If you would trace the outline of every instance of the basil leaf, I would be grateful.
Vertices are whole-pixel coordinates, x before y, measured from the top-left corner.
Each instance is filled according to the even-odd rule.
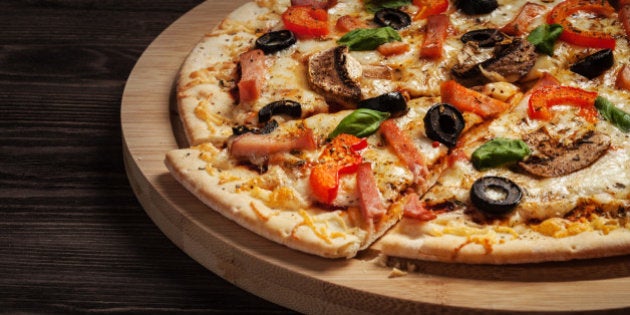
[[[630,132],[630,113],[627,113],[622,110],[618,108],[611,102],[604,97],[598,96],[595,101],[595,106],[598,110],[598,111],[605,119],[624,132]]]
[[[554,45],[556,41],[563,31],[563,27],[558,24],[544,24],[537,27],[528,35],[527,40],[536,47],[536,50],[551,56],[553,55]]]
[[[388,118],[391,114],[387,112],[382,112],[365,108],[361,108],[354,111],[350,114],[342,119],[337,127],[328,135],[328,139],[331,139],[342,133],[354,135],[360,138],[369,136],[370,135],[377,131],[383,121]]]
[[[357,51],[366,50],[374,50],[380,45],[389,42],[403,40],[396,30],[389,26],[371,29],[356,29],[347,33],[337,41],[338,44],[347,46],[351,50]]]
[[[395,9],[399,8],[403,6],[409,5],[413,2],[410,0],[364,0],[365,7],[368,12],[373,13],[377,12],[378,10],[386,8]]]
[[[491,167],[496,167],[520,161],[531,153],[531,151],[527,144],[521,140],[517,140],[504,138],[496,138],[485,143],[474,151],[471,158],[473,165],[478,170]]]

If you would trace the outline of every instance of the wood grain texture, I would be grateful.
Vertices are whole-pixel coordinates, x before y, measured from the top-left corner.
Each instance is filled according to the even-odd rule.
[[[168,109],[172,104],[173,79],[181,62],[200,36],[207,31],[206,25],[215,25],[224,14],[221,10],[234,8],[242,2],[217,1],[204,3],[188,13],[160,36],[140,59],[127,83],[122,106],[122,122],[126,164],[132,186],[148,214],[170,239],[199,263],[233,283],[264,298],[298,311],[310,313],[459,313],[464,314],[511,313],[518,312],[537,313],[558,312],[625,313],[630,305],[630,265],[625,257],[558,263],[504,266],[477,266],[423,262],[416,264],[417,271],[398,278],[390,278],[391,268],[382,267],[375,263],[377,249],[369,250],[351,260],[330,260],[299,253],[256,236],[210,210],[177,183],[167,172],[163,164],[164,153],[179,146],[171,123],[174,113]]]
[[[120,104],[127,77],[146,47],[172,22],[203,1],[199,0],[0,0],[0,314],[26,313],[41,314],[126,313],[145,314],[253,313],[282,314],[292,312],[238,288],[209,271],[177,248],[156,226],[145,213],[131,189],[123,164]]]

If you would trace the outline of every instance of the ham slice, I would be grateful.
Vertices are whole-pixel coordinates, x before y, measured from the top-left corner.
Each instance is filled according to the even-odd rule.
[[[385,214],[387,210],[383,204],[380,196],[375,177],[374,177],[370,163],[361,163],[357,170],[357,184],[360,202],[360,207],[363,217],[367,223],[380,220]]]
[[[231,143],[230,152],[232,156],[240,158],[251,158],[249,159],[263,158],[275,153],[286,152],[294,150],[314,150],[317,146],[312,130],[307,128],[300,128],[296,133],[278,134],[263,134],[245,133],[235,138]]]
[[[265,72],[265,57],[263,51],[259,49],[251,50],[244,53],[239,56],[239,61],[241,72],[241,77],[237,85],[239,92],[239,102],[248,102],[253,101],[259,98],[261,94]]]

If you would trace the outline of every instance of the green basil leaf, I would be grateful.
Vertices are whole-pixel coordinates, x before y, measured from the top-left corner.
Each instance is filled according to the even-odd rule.
[[[332,139],[338,135],[344,133],[354,135],[360,138],[369,136],[370,135],[377,131],[383,121],[388,118],[391,114],[387,112],[382,112],[370,109],[362,108],[354,111],[350,114],[342,119],[337,127],[328,135],[328,139]]]
[[[618,128],[624,132],[630,132],[630,113],[627,113],[620,109],[615,106],[614,104],[604,97],[598,96],[595,101],[595,106],[604,119],[608,121]]]
[[[389,42],[403,40],[396,30],[388,26],[384,27],[371,29],[356,29],[347,33],[337,41],[338,44],[347,46],[351,50],[357,51],[366,50],[374,50],[380,45]]]
[[[520,161],[531,153],[531,151],[527,144],[521,140],[517,140],[504,138],[496,138],[487,142],[475,150],[471,157],[473,165],[478,170],[491,167],[496,167]]]
[[[528,35],[527,40],[535,46],[537,51],[544,53],[551,56],[553,55],[554,45],[556,41],[563,31],[563,27],[558,24],[544,24],[537,27]]]
[[[411,4],[413,0],[364,0],[365,7],[368,12],[374,13],[381,9],[385,8],[396,9]]]

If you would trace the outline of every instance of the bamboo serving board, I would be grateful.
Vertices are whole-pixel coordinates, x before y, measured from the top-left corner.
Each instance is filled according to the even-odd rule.
[[[128,176],[134,191],[147,213],[161,230],[181,249],[205,267],[237,286],[275,303],[304,313],[416,313],[479,313],[597,311],[619,311],[630,308],[630,263],[627,257],[543,264],[500,266],[482,266],[426,262],[418,264],[417,271],[398,277],[390,277],[392,269],[374,263],[379,251],[372,249],[351,260],[330,260],[300,253],[266,240],[244,229],[205,206],[181,186],[170,176],[163,163],[165,153],[182,145],[177,114],[173,109],[174,81],[179,67],[188,53],[202,36],[220,22],[222,18],[245,1],[218,0],[203,3],[179,19],[158,37],[143,54],[129,77],[122,100],[121,118],[124,141],[124,155]]]

